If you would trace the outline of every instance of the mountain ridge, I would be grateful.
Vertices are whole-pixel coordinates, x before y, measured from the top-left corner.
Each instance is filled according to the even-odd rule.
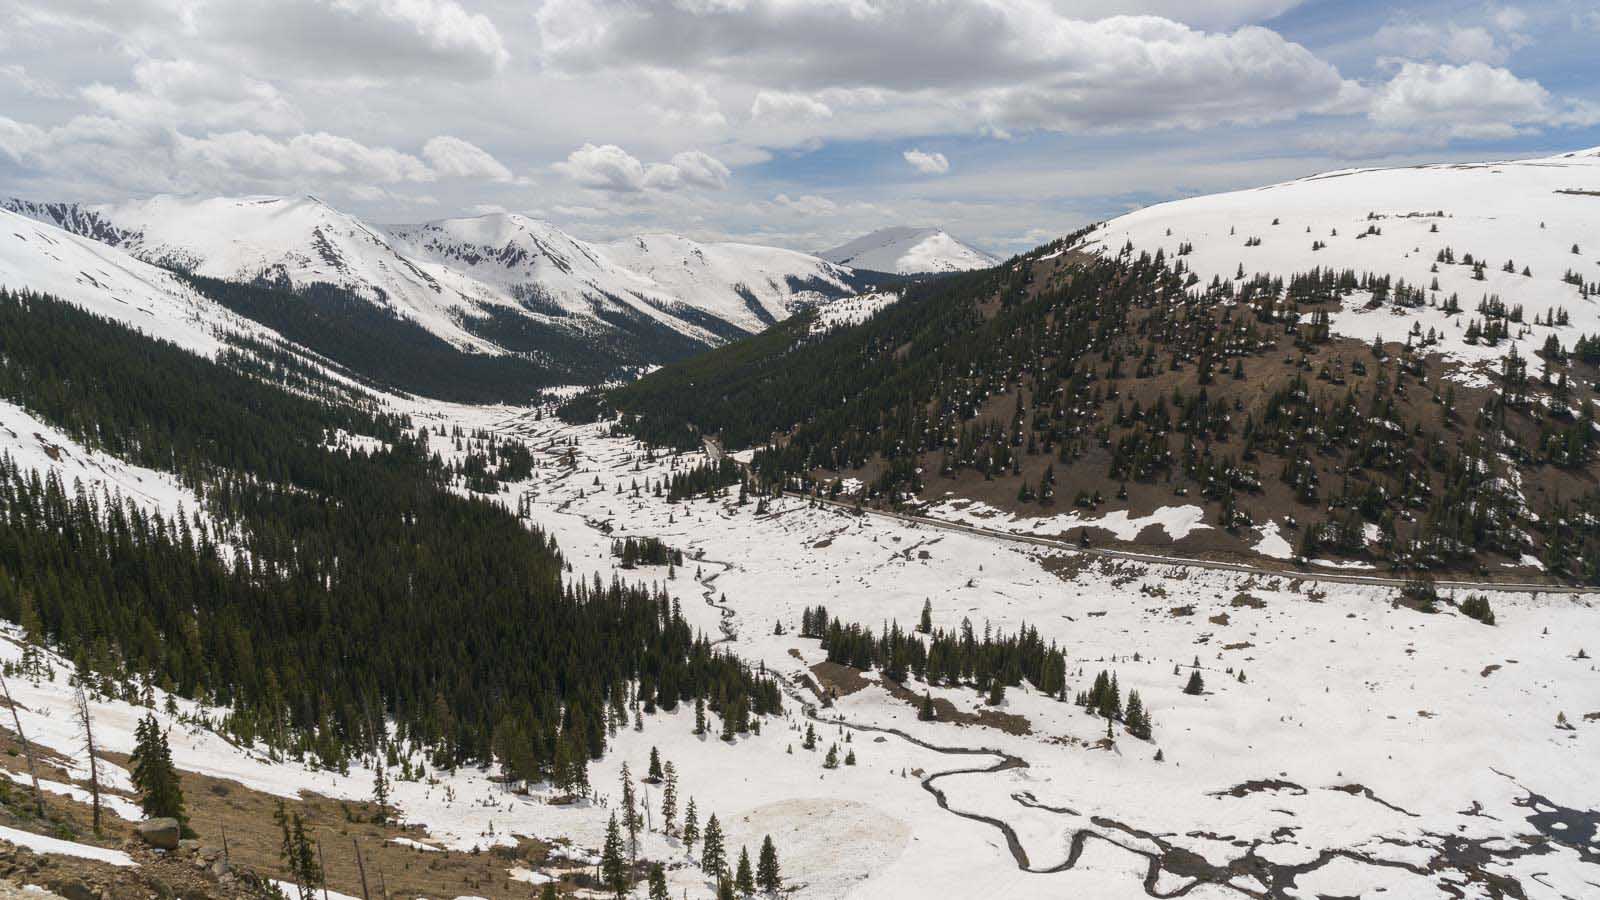
[[[833,248],[819,252],[818,256],[829,261],[862,269],[905,275],[935,274],[986,268],[999,262],[998,258],[962,242],[938,227],[891,226],[877,230]]]

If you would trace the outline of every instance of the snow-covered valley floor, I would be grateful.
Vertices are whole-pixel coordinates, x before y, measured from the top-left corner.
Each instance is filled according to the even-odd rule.
[[[512,795],[486,771],[431,772],[424,781],[393,781],[393,803],[444,849],[513,843],[517,834],[573,844],[572,857],[592,860],[614,806],[622,763],[642,774],[652,746],[679,771],[680,797],[724,822],[732,857],[770,833],[781,852],[785,879],[798,897],[1015,897],[1516,896],[1559,898],[1600,896],[1600,672],[1600,595],[1491,593],[1498,625],[1485,626],[1444,605],[1435,615],[1396,605],[1390,589],[1098,560],[972,534],[950,533],[780,498],[762,515],[735,498],[669,504],[647,486],[705,460],[701,453],[647,460],[640,445],[518,408],[414,405],[417,424],[492,430],[527,442],[539,461],[533,477],[501,495],[556,537],[575,578],[619,577],[664,583],[692,623],[786,683],[786,715],[734,743],[692,735],[692,711],[646,716],[641,729],[620,730],[607,757],[590,768],[595,800],[555,806],[550,789]],[[800,683],[825,656],[815,640],[797,637],[801,609],[819,604],[847,623],[913,625],[927,600],[937,627],[1014,632],[1025,624],[1067,651],[1070,695],[1108,669],[1125,692],[1137,688],[1155,719],[1152,742],[1121,733],[1106,747],[1104,720],[1025,688],[1010,690],[1000,712],[1025,720],[1026,728],[918,721],[916,706],[893,695],[875,673],[827,709]],[[371,770],[315,771],[234,746],[197,726],[177,727],[172,738],[177,764],[291,798],[301,789],[356,800],[371,796]],[[12,681],[29,735],[62,755],[80,756],[63,668],[54,681]],[[641,856],[673,861],[671,895],[711,896],[710,885],[676,840],[659,833],[659,789],[644,787],[657,829],[641,839]],[[620,571],[610,541],[625,536],[656,536],[689,557],[672,579],[664,566]],[[105,700],[94,709],[103,745],[126,752],[140,708]],[[933,687],[931,694],[975,715],[986,698],[973,691]],[[825,770],[822,755],[831,743],[856,753],[857,765]],[[1199,697],[1181,691],[1197,660],[1207,688]],[[821,740],[815,752],[800,747],[809,710]],[[7,641],[0,654],[14,660],[21,650]]]

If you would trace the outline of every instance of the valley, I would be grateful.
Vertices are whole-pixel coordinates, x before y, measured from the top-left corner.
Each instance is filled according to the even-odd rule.
[[[534,352],[460,345],[423,310],[380,308],[388,292],[163,268],[127,250],[133,238],[78,209],[73,233],[12,212],[0,251],[0,463],[0,655],[15,721],[41,759],[42,818],[19,740],[0,745],[5,837],[112,895],[196,860],[197,896],[260,896],[256,875],[353,896],[519,897],[644,892],[657,864],[669,896],[715,897],[741,854],[773,842],[785,897],[1585,897],[1600,889],[1600,796],[1590,770],[1600,736],[1595,573],[1590,285],[1497,280],[1504,297],[1568,310],[1515,319],[1486,300],[1470,342],[1444,285],[1415,294],[1381,274],[1314,273],[1291,256],[1243,276],[1205,238],[1222,227],[1210,212],[1092,225],[996,267],[844,295],[765,300],[706,288],[692,306],[748,336],[599,389],[514,367]],[[533,265],[520,249],[557,240],[516,219],[489,217],[378,235],[486,283]],[[167,738],[198,844],[165,855],[133,837],[143,798],[131,759],[147,716]],[[663,262],[697,250],[657,235],[588,258],[672,284]],[[722,248],[676,290],[697,291],[784,256]],[[281,855],[280,800],[321,847],[316,879]],[[1375,341],[1362,324],[1379,315],[1413,338]],[[92,770],[77,709],[87,708],[97,743]],[[88,823],[96,790],[108,812],[101,835]],[[1560,243],[1577,223],[1539,212]],[[705,849],[713,814],[726,858]],[[236,872],[210,869],[224,840]]]

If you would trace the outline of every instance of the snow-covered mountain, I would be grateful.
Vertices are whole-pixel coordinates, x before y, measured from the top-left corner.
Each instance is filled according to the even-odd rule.
[[[312,197],[189,198],[160,196],[146,200],[94,206],[8,201],[7,209],[110,245],[152,265],[232,281],[264,280],[301,288],[319,282],[338,285],[415,322],[456,347],[471,352],[502,353],[500,334],[550,328],[582,336],[638,362],[650,362],[668,347],[712,346],[786,318],[798,304],[854,294],[851,270],[801,253],[739,244],[703,244],[672,235],[650,235],[602,246],[576,239],[552,224],[509,213],[388,227],[373,226]]]
[[[859,269],[900,274],[922,274],[961,271],[985,268],[996,264],[999,259],[958,240],[939,228],[917,228],[900,226],[882,229],[818,254],[825,260]]]
[[[1370,292],[1354,291],[1331,320],[1334,333],[1365,340],[1423,343],[1432,329],[1440,352],[1465,365],[1459,375],[1472,380],[1509,351],[1505,341],[1495,348],[1465,340],[1471,321],[1485,322],[1479,303],[1497,297],[1509,308],[1524,307],[1509,335],[1535,372],[1542,364],[1533,356],[1552,333],[1569,349],[1578,336],[1600,333],[1600,147],[1543,158],[1496,162],[1335,171],[1270,186],[1158,204],[1115,219],[1093,232],[1079,247],[1096,253],[1118,254],[1128,247],[1180,261],[1204,283],[1263,273],[1286,277],[1318,267],[1393,277],[1390,300],[1374,306]],[[1401,281],[1424,294],[1422,305],[1393,302]],[[1446,312],[1451,295],[1457,296],[1461,312]]]
[[[219,334],[230,332],[262,337],[271,332],[233,313],[195,291],[169,271],[131,257],[124,251],[4,209],[0,209],[0,288],[47,293],[152,336],[165,339],[197,353],[210,356],[223,346]]]
[[[653,233],[603,245],[608,257],[648,278],[681,301],[753,333],[788,316],[798,304],[854,294],[852,270],[808,254],[772,247],[727,242],[701,243],[673,234]]]

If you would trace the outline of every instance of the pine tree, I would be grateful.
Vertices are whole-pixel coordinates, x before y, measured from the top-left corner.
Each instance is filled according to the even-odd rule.
[[[609,818],[600,865],[603,884],[615,893],[616,897],[621,898],[625,896],[628,888],[627,877],[627,863],[623,856],[622,839],[615,812]]]
[[[130,758],[132,782],[139,793],[141,808],[148,818],[168,817],[175,818],[184,826],[187,822],[179,775],[173,763],[167,738],[152,714],[147,714],[135,728],[136,743]]]
[[[1203,693],[1204,689],[1204,681],[1198,669],[1193,669],[1184,689],[1184,694],[1195,695],[1199,695]]]
[[[649,767],[647,773],[647,782],[653,784],[657,784],[661,782],[663,778],[663,768],[657,748],[652,746],[650,753]]]
[[[701,859],[701,866],[706,873],[715,877],[723,876],[727,867],[726,854],[721,826],[714,812],[708,819],[705,830]]]
[[[693,734],[697,736],[704,736],[707,732],[706,708],[703,697],[696,697],[694,706],[695,724]]]
[[[933,721],[936,717],[936,711],[930,693],[926,691],[919,711],[918,718],[924,721]]]
[[[918,630],[924,634],[931,634],[933,630],[931,599],[926,599],[922,610]]]
[[[674,764],[670,761],[665,764],[664,771],[664,781],[662,801],[663,832],[669,836],[673,834],[677,813],[677,778]]]
[[[1151,723],[1140,696],[1137,690],[1130,690],[1125,716],[1125,720],[1128,731],[1136,737],[1147,741],[1151,734]]]
[[[374,816],[374,821],[379,824],[386,824],[388,820],[389,783],[384,760],[381,755],[376,759],[373,789],[373,802],[376,808]]]
[[[653,863],[650,869],[648,879],[649,900],[670,900],[667,882],[663,866],[659,863]]]
[[[638,834],[642,826],[642,822],[628,765],[624,761],[621,771],[622,786],[621,801],[623,817],[622,824],[628,835],[631,861],[637,859]]]
[[[313,846],[305,830],[304,820],[298,811],[290,815],[280,799],[274,817],[281,830],[280,859],[285,863],[302,900],[314,900],[317,888],[322,884],[323,874]]]
[[[826,769],[835,769],[839,766],[838,749],[837,744],[832,744],[826,754],[823,766]]]
[[[686,851],[692,853],[693,847],[700,835],[697,810],[695,800],[691,797],[688,802],[685,813],[682,838]]]
[[[777,851],[771,838],[768,834],[764,839],[759,853],[756,874],[756,880],[762,890],[768,893],[775,893],[781,888],[781,877],[780,866]]]
[[[816,734],[812,723],[808,722],[802,744],[803,749],[812,750],[816,749]]]
[[[736,887],[741,895],[748,897],[754,894],[756,887],[750,859],[747,848],[741,846],[741,851],[735,878]]]

